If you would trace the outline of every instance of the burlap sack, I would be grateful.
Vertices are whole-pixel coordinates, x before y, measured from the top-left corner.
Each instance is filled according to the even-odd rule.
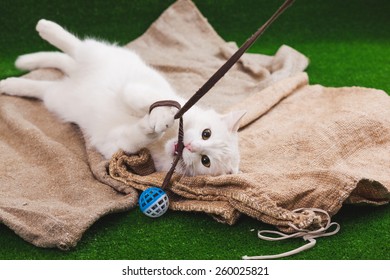
[[[281,230],[292,231],[291,223],[299,228],[317,227],[325,222],[326,217],[314,212],[296,213],[291,211],[298,208],[320,208],[334,215],[344,203],[386,204],[389,200],[390,177],[388,173],[390,153],[390,100],[386,93],[377,90],[358,88],[326,88],[319,86],[308,86],[307,75],[301,74],[288,78],[306,67],[307,61],[303,56],[287,47],[283,47],[273,58],[247,54],[202,101],[221,112],[236,109],[244,109],[248,111],[243,121],[240,133],[241,167],[242,174],[216,177],[185,177],[178,175],[173,177],[169,193],[171,197],[170,209],[186,211],[202,211],[213,215],[217,220],[233,224],[242,213],[278,226]],[[141,37],[128,45],[141,53],[147,61],[165,73],[175,88],[185,95],[191,89],[189,96],[209,77],[231,52],[228,47],[209,26],[205,20],[189,1],[179,1],[165,14]],[[139,155],[130,156],[120,152],[115,155],[110,164],[110,173],[112,177],[132,187],[143,190],[151,185],[161,185],[165,174],[155,173],[145,176],[129,172],[134,159],[147,158],[147,153],[143,152]],[[159,45],[158,51],[147,52]],[[254,76],[266,79],[253,80]],[[183,32],[180,37],[174,32]]]
[[[363,203],[377,205],[388,203],[390,199],[390,177],[388,173],[390,152],[390,129],[389,118],[390,98],[383,91],[361,88],[326,88],[318,85],[308,86],[305,73],[294,77],[285,79],[237,104],[235,108],[247,108],[249,112],[244,121],[240,132],[241,174],[215,177],[203,176],[193,177],[173,176],[169,193],[171,197],[171,208],[175,210],[207,212],[219,220],[233,224],[241,213],[274,225],[287,232],[292,231],[290,223],[301,229],[317,227],[326,222],[320,214],[312,212],[294,213],[293,210],[301,208],[319,208],[333,215],[342,207],[343,203]],[[128,171],[134,159],[140,157],[147,158],[147,153],[143,151],[138,155],[129,156],[119,151],[110,162],[110,173],[116,179],[138,189],[144,189],[151,185],[162,185],[165,173],[154,173],[146,176],[138,175]],[[281,98],[274,103],[270,102],[268,107],[264,106],[266,99],[274,100],[276,95]],[[149,166],[145,159],[145,166]]]

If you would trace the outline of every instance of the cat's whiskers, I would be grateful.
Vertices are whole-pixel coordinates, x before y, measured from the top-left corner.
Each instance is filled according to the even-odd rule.
[[[179,164],[178,162],[181,171],[181,175],[179,179],[180,182],[187,174],[187,168],[182,161],[181,159],[179,162]]]
[[[183,161],[182,162],[185,167],[185,171],[184,174],[188,176],[195,176],[196,174],[195,166],[193,161],[190,162],[190,164],[186,164],[183,159]]]
[[[181,175],[182,175],[181,178],[187,175],[188,175],[188,171],[189,167],[185,164],[184,160],[181,158],[178,163],[178,165]]]

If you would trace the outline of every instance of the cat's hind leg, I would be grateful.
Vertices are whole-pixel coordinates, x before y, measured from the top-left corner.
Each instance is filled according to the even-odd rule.
[[[76,51],[78,46],[82,42],[77,37],[67,31],[56,23],[43,19],[41,19],[37,24],[36,29],[41,37],[57,48],[73,57],[74,57]]]
[[[13,78],[8,78],[0,81],[0,94],[3,93],[10,95],[23,96],[28,97],[32,97],[37,98],[43,100],[48,87],[54,82],[50,81],[46,81],[34,80],[23,78],[17,78],[11,77]]]
[[[66,54],[58,52],[38,52],[36,53],[28,54],[19,56],[15,63],[16,67],[22,70],[27,70],[29,71],[40,68],[56,68],[67,74],[71,72],[71,71],[74,66],[74,60]]]

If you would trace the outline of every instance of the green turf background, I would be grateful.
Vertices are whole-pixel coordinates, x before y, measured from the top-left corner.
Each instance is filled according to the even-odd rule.
[[[238,259],[243,255],[275,254],[293,249],[305,243],[301,240],[291,240],[274,243],[257,239],[255,230],[274,228],[245,216],[234,226],[220,224],[204,214],[170,212],[159,219],[153,220],[142,215],[137,208],[129,212],[110,215],[100,220],[88,230],[76,248],[66,252],[55,249],[37,248],[25,242],[5,226],[0,224],[0,259]],[[390,93],[390,0],[297,0],[295,4],[278,20],[249,51],[273,55],[281,44],[290,45],[308,56],[311,62],[308,71],[311,84],[318,83],[327,86],[360,86],[378,88]],[[26,0],[0,0],[0,78],[22,74],[12,66],[15,59],[20,54],[51,48],[36,35],[35,26],[38,19],[44,18],[56,21],[79,35],[91,35],[124,44],[141,35],[148,27],[173,1],[152,0],[124,1],[98,0],[94,1]],[[337,236],[319,239],[315,248],[288,259],[390,259],[390,206],[372,207],[347,205],[333,218],[343,227]],[[223,1],[195,0],[197,6],[224,39],[236,41],[241,44],[266,20],[283,1],[279,0],[227,0]]]

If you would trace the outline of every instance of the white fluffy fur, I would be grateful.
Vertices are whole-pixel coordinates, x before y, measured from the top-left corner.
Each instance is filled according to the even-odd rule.
[[[177,138],[177,122],[173,119],[177,109],[170,107],[157,107],[149,114],[149,105],[160,100],[176,100],[183,106],[184,100],[177,95],[162,75],[144,63],[138,55],[127,49],[91,39],[80,40],[57,24],[46,20],[40,20],[36,28],[41,37],[63,52],[41,52],[19,56],[15,64],[19,68],[25,70],[49,67],[60,69],[65,75],[62,79],[54,81],[36,81],[23,78],[9,78],[0,82],[0,93],[38,98],[44,101],[47,108],[65,121],[78,124],[92,145],[108,159],[119,149],[133,154],[143,147],[149,148],[158,171],[168,171],[174,158],[175,143]],[[175,171],[191,176],[203,174],[218,175],[238,172],[239,158],[237,130],[239,121],[244,113],[236,112],[222,116],[211,110],[206,111],[194,106],[184,115],[185,147],[182,160]],[[211,136],[206,140],[202,138],[202,132],[206,129],[211,129]],[[200,159],[205,155],[210,159],[210,166],[205,166]]]

